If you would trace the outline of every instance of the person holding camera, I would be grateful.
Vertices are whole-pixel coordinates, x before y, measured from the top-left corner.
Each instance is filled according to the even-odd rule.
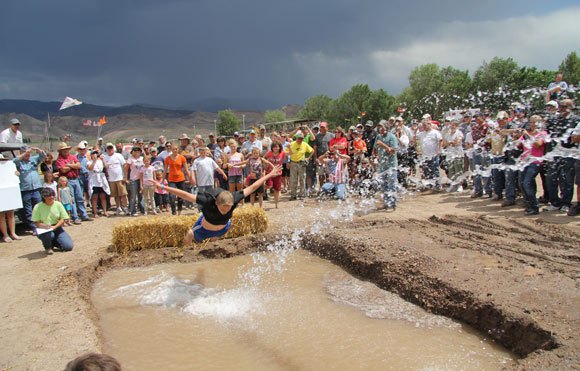
[[[87,167],[89,171],[88,184],[89,192],[91,195],[91,203],[93,210],[93,216],[98,217],[97,206],[99,199],[103,210],[103,216],[108,217],[107,208],[107,198],[110,194],[110,189],[105,172],[107,168],[106,164],[104,160],[104,155],[98,150],[93,150],[90,154],[90,159],[87,163]]]
[[[299,130],[296,135],[296,139],[286,146],[284,151],[290,156],[290,201],[298,199],[296,197],[304,198],[305,194],[305,187],[304,180],[307,163],[314,150],[310,145],[304,142],[304,134]]]

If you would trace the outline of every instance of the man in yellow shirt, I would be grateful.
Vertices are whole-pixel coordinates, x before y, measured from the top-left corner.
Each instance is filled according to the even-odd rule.
[[[313,154],[313,149],[311,146],[304,142],[304,135],[300,130],[296,135],[296,140],[292,142],[285,148],[285,152],[289,154],[290,160],[290,201],[295,200],[298,198],[304,198],[305,192],[305,183],[304,185],[306,167],[309,157]]]

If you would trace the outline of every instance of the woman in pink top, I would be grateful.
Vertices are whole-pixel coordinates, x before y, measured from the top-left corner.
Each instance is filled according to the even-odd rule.
[[[529,125],[529,130],[524,132],[519,140],[524,151],[520,158],[521,163],[526,165],[521,172],[519,179],[524,198],[526,205],[525,215],[535,215],[539,214],[539,204],[536,195],[537,191],[536,184],[536,177],[538,174],[545,148],[545,139],[547,136],[547,132],[538,127],[541,125],[542,117],[538,115],[534,115],[530,118]]]
[[[228,140],[228,145],[230,149],[227,159],[228,176],[229,190],[230,192],[241,191],[243,182],[243,168],[235,166],[239,164],[243,161],[243,155],[237,151],[237,142],[233,139]]]

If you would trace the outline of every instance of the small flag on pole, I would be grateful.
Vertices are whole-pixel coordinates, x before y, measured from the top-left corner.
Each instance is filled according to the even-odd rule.
[[[104,115],[100,118],[99,123],[100,127],[101,126],[106,124],[107,123],[106,118],[106,116]]]
[[[83,126],[91,126],[93,125],[93,121],[88,119],[84,121],[83,122]]]
[[[59,111],[62,110],[75,106],[82,104],[82,102],[76,99],[70,97],[66,97],[63,102],[59,110]]]

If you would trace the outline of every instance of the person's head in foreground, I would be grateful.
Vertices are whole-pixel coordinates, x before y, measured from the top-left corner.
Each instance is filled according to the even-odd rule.
[[[66,365],[65,371],[121,371],[122,369],[120,363],[114,358],[108,355],[104,354],[92,353],[87,353],[89,354],[82,355],[71,361]]]

